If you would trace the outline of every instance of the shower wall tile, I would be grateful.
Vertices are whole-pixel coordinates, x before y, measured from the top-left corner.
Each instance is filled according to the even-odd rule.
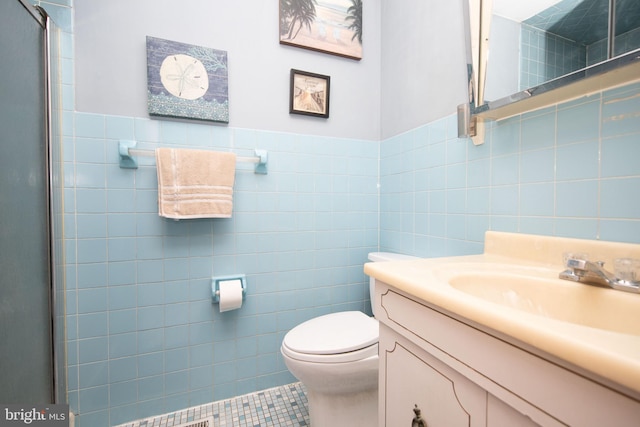
[[[517,183],[519,179],[519,175],[520,171],[519,166],[519,154],[509,154],[511,155],[499,156],[494,157],[491,172],[491,182],[493,186],[504,185],[511,185]]]
[[[493,186],[491,189],[491,194],[492,206],[491,213],[494,215],[512,215],[514,216],[518,214],[519,198],[519,185],[506,185],[504,186]]]
[[[87,408],[87,412],[91,412],[107,408],[108,406],[108,386],[101,386],[97,387],[83,389],[79,394],[79,403],[81,407]]]
[[[78,313],[91,313],[105,311],[107,310],[107,288],[95,288],[93,289],[81,289],[77,291],[77,301]]]
[[[622,241],[629,241],[629,235],[637,236],[640,235],[640,224],[634,219],[613,219],[611,220],[605,220],[601,221],[600,226],[601,233],[603,240]]]
[[[637,197],[640,183],[640,174],[634,177],[627,177],[607,180],[603,180],[601,184],[601,203],[600,210],[602,215],[614,219],[633,219],[640,218],[640,202]]]
[[[521,130],[522,146],[522,151],[525,152],[530,150],[534,150],[546,148],[553,148],[555,145],[556,121],[556,106],[528,113],[522,114],[522,126]]]
[[[107,337],[101,337],[99,338],[95,338],[78,340],[78,350],[77,348],[78,361],[80,364],[107,360],[108,345],[108,341]]]
[[[105,116],[103,115],[87,113],[76,113],[75,118],[75,134],[76,138],[105,138]]]
[[[72,0],[41,0],[41,4],[44,8],[46,4],[65,6],[69,6],[69,8],[72,4]]]
[[[556,154],[554,148],[545,148],[540,150],[530,151],[523,151],[520,156],[519,173],[519,180],[523,183],[532,183],[549,182],[554,180],[556,167],[554,157]]]
[[[105,141],[101,139],[76,138],[75,149],[76,147],[75,158],[78,162],[87,163],[92,163],[105,164]]]
[[[582,45],[539,29],[526,23],[521,24],[521,42],[520,48],[522,52],[520,63],[521,67],[520,78],[520,89],[523,90],[540,84],[578,69],[584,68],[587,54],[587,49]]]
[[[118,140],[122,139],[126,140],[130,140],[134,139],[134,119],[129,117],[125,117],[107,116],[105,125],[106,127],[106,138],[109,139]]]
[[[522,183],[520,190],[520,215],[525,217],[538,216],[550,217],[554,215],[554,206],[555,192],[553,184],[554,183],[548,182],[530,184]]]
[[[76,225],[77,229],[76,234],[77,238],[81,239],[94,238],[107,238],[107,219],[106,215],[98,214],[80,214],[76,216]]]
[[[640,83],[622,87],[610,91],[605,94],[603,98],[602,113],[602,133],[603,137],[607,137],[628,134],[636,134],[640,132],[640,120],[638,120],[638,111],[640,111],[640,97],[637,93]]]
[[[598,178],[600,173],[599,165],[600,161],[600,141],[596,139],[588,141],[574,144],[558,146],[556,152],[557,166],[556,179],[560,181]]]
[[[100,336],[106,336],[108,332],[108,325],[106,313],[102,312],[103,313],[82,314],[78,316],[78,339],[99,337]]]
[[[557,129],[556,140],[558,145],[589,140],[600,136],[600,129],[601,123],[600,112],[602,104],[601,95],[594,95],[589,97],[581,98],[558,107],[557,118]]]
[[[589,217],[594,218],[598,216],[599,200],[598,201],[599,189],[599,181],[595,180],[586,180],[584,181],[560,182],[556,183],[556,196],[557,200],[556,213],[558,217]]]
[[[640,158],[640,144],[638,144],[638,132],[621,135],[602,140],[601,154],[602,158],[602,168],[601,172],[603,178],[619,177],[633,175],[637,175],[640,168],[638,161]]]

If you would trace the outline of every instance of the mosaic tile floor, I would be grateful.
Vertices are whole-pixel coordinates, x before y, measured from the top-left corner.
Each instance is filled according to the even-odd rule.
[[[291,427],[310,426],[306,391],[301,383],[294,383],[254,393],[190,408],[176,412],[123,424],[117,427],[263,427]]]

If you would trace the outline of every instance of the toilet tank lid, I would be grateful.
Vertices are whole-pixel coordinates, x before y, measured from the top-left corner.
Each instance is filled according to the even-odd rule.
[[[388,252],[373,252],[368,254],[369,261],[378,262],[401,260],[418,259],[418,258],[413,256]]]
[[[378,321],[358,311],[346,311],[320,316],[306,321],[295,327],[286,334],[282,344],[295,352],[309,354],[339,354],[359,350],[378,343],[379,327]]]

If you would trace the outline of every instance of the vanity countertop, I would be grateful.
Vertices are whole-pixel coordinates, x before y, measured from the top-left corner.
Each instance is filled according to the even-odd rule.
[[[471,325],[553,361],[559,361],[580,371],[593,374],[594,378],[635,397],[640,397],[640,295],[558,279],[558,275],[563,269],[563,252],[588,253],[591,260],[601,260],[610,266],[616,258],[640,258],[640,245],[487,231],[484,254],[476,255],[371,263],[365,264],[365,273],[434,308]],[[468,281],[477,279],[478,286],[484,287],[475,295],[453,285],[462,279]],[[511,290],[504,287],[494,289],[494,284],[505,279],[521,282]],[[530,294],[533,302],[523,301],[521,294]],[[507,304],[496,302],[495,298],[505,298]],[[514,306],[508,306],[514,299],[520,298]]]

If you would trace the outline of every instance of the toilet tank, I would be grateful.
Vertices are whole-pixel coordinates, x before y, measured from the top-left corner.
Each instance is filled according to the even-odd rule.
[[[388,252],[373,252],[368,254],[369,261],[376,262],[382,262],[404,260],[414,259],[418,259],[418,257],[407,255]],[[375,316],[374,292],[375,280],[374,278],[370,277],[370,300],[372,312]]]

